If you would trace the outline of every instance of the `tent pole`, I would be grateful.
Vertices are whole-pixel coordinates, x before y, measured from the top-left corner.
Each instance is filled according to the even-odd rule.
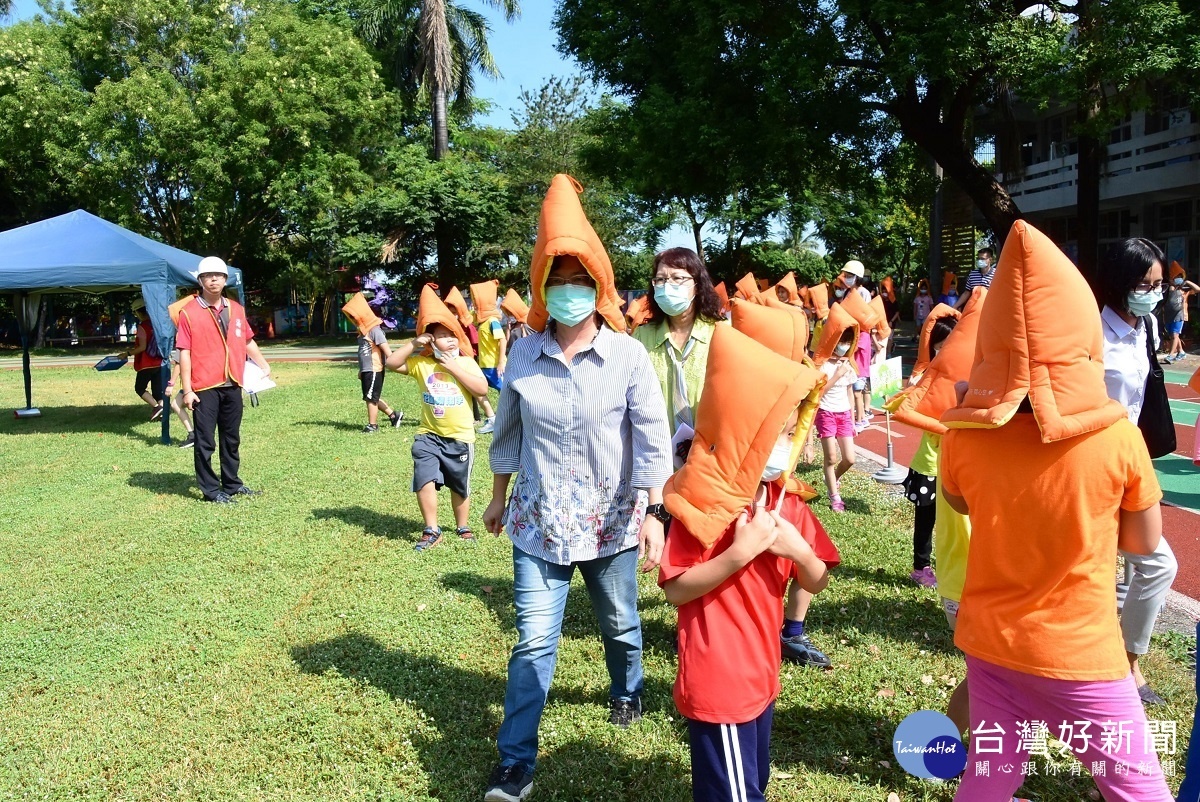
[[[29,342],[29,337],[27,333],[23,333],[21,337],[23,352],[23,356],[22,360],[26,403],[26,409],[32,409],[31,380],[30,349]]]
[[[170,419],[173,413],[171,402],[171,396],[172,388],[167,387],[171,377],[170,355],[163,360],[160,370],[162,374],[162,384],[164,391],[162,400],[163,410],[161,418],[161,444],[166,445],[171,445],[170,428]]]

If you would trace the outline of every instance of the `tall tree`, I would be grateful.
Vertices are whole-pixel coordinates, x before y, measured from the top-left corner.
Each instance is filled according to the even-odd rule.
[[[451,94],[455,104],[462,110],[470,110],[474,92],[474,69],[492,78],[500,77],[487,41],[490,28],[484,16],[451,0],[369,0],[358,23],[364,38],[384,51],[397,86],[413,96],[418,88],[427,94],[431,105],[435,161],[443,159],[449,151],[447,107]],[[454,268],[455,253],[452,246],[453,233],[444,220],[439,225],[437,258],[440,283],[446,283]],[[501,10],[509,23],[520,15],[519,0],[484,0],[489,6]]]

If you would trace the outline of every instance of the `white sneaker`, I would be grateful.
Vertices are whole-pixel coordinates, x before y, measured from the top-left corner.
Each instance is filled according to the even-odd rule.
[[[477,433],[483,434],[492,433],[494,430],[494,422],[495,420],[493,416],[492,418],[487,418],[482,427],[481,426]]]

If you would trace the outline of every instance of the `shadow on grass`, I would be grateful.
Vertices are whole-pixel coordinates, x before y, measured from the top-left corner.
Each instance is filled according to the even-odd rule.
[[[811,772],[850,777],[865,785],[893,786],[902,781],[904,773],[895,763],[891,739],[901,720],[891,721],[846,705],[835,704],[814,709],[802,706],[776,707],[771,742],[772,766],[785,766],[791,772],[798,763]],[[881,761],[892,764],[886,768],[880,765]]]
[[[359,506],[355,507],[314,509],[311,514],[315,518],[322,520],[339,520],[351,526],[362,528],[367,534],[388,539],[416,542],[424,526],[422,520],[389,515]]]
[[[870,585],[892,587],[917,588],[916,584],[905,574],[900,574],[890,569],[882,567],[868,568],[870,567],[848,566],[842,563],[832,574],[833,578],[830,582],[840,582],[850,580],[860,581]]]
[[[948,654],[958,654],[938,598],[934,596],[922,599],[905,598],[889,599],[860,595],[847,600],[823,600],[819,594],[814,600],[808,619],[813,622],[812,635],[819,641],[822,636],[846,638],[851,645],[857,645],[857,634],[873,634],[892,641],[915,644],[922,648],[935,650]]]
[[[360,433],[365,424],[356,424],[343,421],[337,421],[330,420],[326,421],[297,421],[292,423],[293,426],[319,427],[335,429],[335,430]]]
[[[149,421],[148,408],[145,403],[140,404],[80,406],[39,406],[43,415],[37,418],[17,419],[9,417],[0,419],[0,435],[61,434],[80,434],[91,433],[130,437],[143,440],[148,445],[160,445],[161,423]],[[177,422],[172,421],[172,433],[182,429]]]
[[[353,632],[324,641],[290,648],[291,659],[305,673],[320,676],[332,674],[369,684],[387,693],[392,698],[422,711],[435,727],[414,730],[411,737],[429,779],[431,797],[443,799],[476,799],[481,795],[489,773],[497,761],[494,739],[500,725],[498,710],[504,699],[506,678],[399,649],[390,649],[371,636]],[[611,747],[583,735],[580,739],[545,750],[538,762],[539,799],[622,798],[685,800],[689,797],[687,778],[680,766],[664,767],[661,761],[636,760],[612,752]],[[598,727],[607,727],[607,713],[593,694],[555,682],[550,691],[551,702],[593,706]],[[648,793],[628,796],[627,788],[643,787]]]
[[[501,627],[512,631],[516,626],[513,599],[513,580],[506,577],[487,577],[471,572],[451,572],[440,577],[441,584],[448,589],[475,596],[486,605]],[[584,584],[573,582],[569,590],[561,631],[563,637],[578,639],[598,639],[601,634],[590,597]],[[643,615],[641,619],[642,627],[643,649],[673,654],[675,629],[658,620]]]
[[[191,492],[195,486],[195,475],[190,473],[170,472],[133,472],[126,482],[132,487],[140,488],[158,494],[169,494],[191,499],[200,499],[199,491],[195,493]]]

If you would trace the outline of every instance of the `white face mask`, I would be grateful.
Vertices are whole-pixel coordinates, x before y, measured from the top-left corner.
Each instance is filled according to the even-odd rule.
[[[841,298],[845,296],[846,292],[845,288],[835,288],[834,294],[836,298]]]
[[[450,359],[456,358],[461,354],[458,345],[447,351],[443,351],[439,349],[434,345],[431,344],[435,359],[452,358]]]
[[[987,271],[989,267],[989,262],[985,259],[978,259],[976,263],[977,269],[981,271]]]
[[[857,282],[857,277],[851,274],[847,274],[842,276],[843,283],[847,288],[851,288],[855,286]]]
[[[852,344],[846,343],[841,343],[835,346],[834,351],[834,356],[842,357],[849,353]]]
[[[791,468],[792,443],[788,442],[776,444],[768,458],[762,477],[764,481],[770,482],[780,478],[783,474]]]

